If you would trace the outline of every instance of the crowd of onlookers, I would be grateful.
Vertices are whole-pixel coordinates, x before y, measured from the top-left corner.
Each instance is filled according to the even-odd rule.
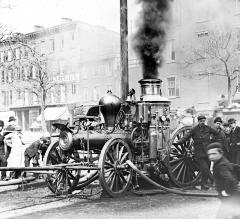
[[[0,120],[0,167],[26,167],[30,166],[30,160],[32,166],[39,166],[39,158],[41,147],[47,140],[45,138],[41,138],[30,145],[27,145],[24,143],[22,131],[20,127],[16,125],[16,120],[14,116],[10,116],[8,121],[8,125],[5,127],[4,121]],[[22,172],[17,170],[15,171],[1,171],[1,180],[5,180],[14,179],[21,177],[26,176],[26,173],[20,173]]]

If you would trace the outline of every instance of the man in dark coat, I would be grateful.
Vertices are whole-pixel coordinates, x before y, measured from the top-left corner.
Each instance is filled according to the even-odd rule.
[[[222,117],[216,117],[214,120],[214,125],[219,134],[219,135],[214,138],[213,141],[215,142],[219,142],[222,146],[224,153],[224,155],[227,159],[229,156],[229,144],[228,139],[224,130],[223,125],[222,127],[223,122],[221,118]]]
[[[0,166],[2,167],[6,167],[7,165],[7,161],[5,155],[4,140],[4,135],[3,137],[2,132],[4,125],[4,123],[1,119],[0,121]],[[6,178],[6,171],[1,171],[1,180],[5,180]]]
[[[236,218],[240,218],[240,211],[239,207],[240,199],[240,193],[238,190],[238,181],[232,164],[224,157],[222,145],[217,142],[215,142],[208,145],[208,156],[210,160],[214,163],[213,170],[213,175],[216,185],[216,189],[222,202],[222,204],[217,215],[216,219]]]
[[[34,142],[28,147],[26,148],[24,153],[25,157],[25,167],[29,167],[30,165],[30,160],[32,159],[33,166],[38,166],[39,164],[38,162],[39,158],[39,149],[40,151],[42,147],[47,141],[46,139],[42,137],[43,138],[39,138],[41,139]]]
[[[213,177],[210,171],[210,162],[207,155],[207,147],[211,142],[211,138],[212,134],[214,139],[219,134],[218,131],[205,124],[206,120],[205,116],[200,115],[199,117],[198,115],[198,123],[199,124],[194,127],[179,140],[175,143],[173,143],[173,145],[177,145],[182,144],[192,137],[192,138],[194,142],[194,150],[195,158],[202,172],[201,187],[202,190],[205,190],[209,188],[207,184],[209,178],[212,182],[213,181]]]
[[[230,162],[240,165],[240,127],[236,126],[236,120],[232,118],[228,120],[228,124],[229,123],[231,129],[230,134]]]

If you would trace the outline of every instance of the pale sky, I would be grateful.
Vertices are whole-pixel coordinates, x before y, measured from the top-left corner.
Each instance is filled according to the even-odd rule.
[[[91,24],[101,25],[113,30],[119,32],[120,19],[119,14],[119,10],[120,0],[0,0],[0,5],[5,6],[10,3],[14,8],[10,10],[6,8],[0,8],[0,23],[5,24],[10,27],[14,29],[14,31],[26,33],[34,31],[34,25],[38,25],[46,27],[50,27],[61,23],[61,17],[67,17],[76,20],[82,21]],[[127,4],[133,4],[136,0],[130,0]],[[132,17],[132,14],[129,16]]]

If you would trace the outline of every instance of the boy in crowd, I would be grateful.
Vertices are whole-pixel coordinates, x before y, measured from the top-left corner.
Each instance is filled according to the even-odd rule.
[[[213,175],[216,185],[216,189],[222,202],[222,204],[216,217],[216,219],[236,218],[240,218],[240,211],[239,207],[240,199],[240,193],[238,190],[238,181],[232,164],[224,157],[223,153],[223,149],[221,144],[217,142],[215,142],[208,145],[207,150],[208,156],[210,160],[214,163],[213,170]]]

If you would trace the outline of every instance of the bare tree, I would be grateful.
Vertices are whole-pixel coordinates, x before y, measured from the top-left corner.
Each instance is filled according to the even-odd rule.
[[[45,118],[44,111],[46,107],[47,99],[47,95],[57,84],[52,77],[48,74],[48,60],[46,54],[42,53],[40,49],[37,48],[38,45],[35,45],[33,40],[26,35],[15,33],[0,42],[9,50],[11,50],[12,57],[10,62],[5,65],[5,69],[7,69],[9,73],[7,83],[17,90],[22,88],[22,82],[24,82],[25,86],[29,88],[31,92],[37,99],[40,104],[41,110],[41,124],[43,132],[47,131]],[[27,67],[28,71],[23,70]],[[19,49],[19,55],[17,52]]]
[[[238,86],[236,82],[237,80],[237,76],[240,71],[240,45],[233,31],[228,32],[212,31],[203,36],[202,36],[198,43],[195,47],[190,49],[190,54],[188,54],[184,61],[185,65],[187,68],[193,65],[197,65],[201,72],[193,72],[191,76],[214,76],[214,75],[226,78],[228,97],[228,104],[230,104],[237,90]],[[236,85],[234,89],[234,84]]]

